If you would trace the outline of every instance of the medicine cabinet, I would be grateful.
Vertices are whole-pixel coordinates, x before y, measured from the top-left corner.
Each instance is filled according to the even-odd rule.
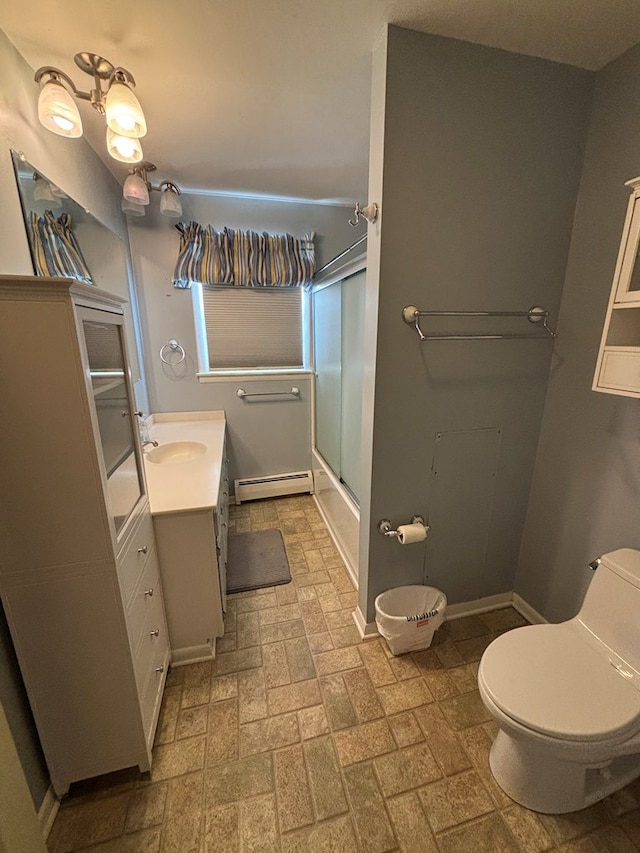
[[[640,397],[640,176],[626,183],[632,191],[627,210],[598,357],[592,390],[625,396]]]

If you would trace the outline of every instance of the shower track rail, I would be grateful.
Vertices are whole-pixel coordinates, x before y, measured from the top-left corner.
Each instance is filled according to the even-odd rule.
[[[535,306],[526,311],[421,311],[415,306],[411,305],[404,308],[402,314],[404,321],[415,328],[419,336],[421,342],[432,340],[488,340],[511,339],[532,339],[547,340],[557,338],[557,333],[548,325],[549,312],[540,306]],[[444,334],[438,335],[424,334],[420,326],[420,317],[522,317],[534,324],[542,323],[542,328],[546,334],[534,333],[484,334]]]

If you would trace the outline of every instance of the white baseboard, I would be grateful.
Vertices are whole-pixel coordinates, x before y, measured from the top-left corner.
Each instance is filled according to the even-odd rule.
[[[448,605],[445,614],[445,620],[453,620],[472,615],[476,615],[512,606],[532,624],[546,623],[548,621],[538,613],[516,593],[508,592],[485,597],[472,601]],[[354,621],[363,640],[379,635],[375,621],[367,623],[359,607],[353,613]]]
[[[532,624],[544,624],[548,623],[548,620],[540,614],[530,605],[515,592],[512,595],[512,606],[526,619]]]
[[[366,623],[365,619],[358,605],[353,612],[353,618],[359,633],[362,640],[370,639],[379,635],[376,622]]]
[[[60,802],[54,794],[52,787],[49,787],[44,797],[41,805],[38,811],[38,819],[41,831],[46,841],[50,833],[56,816],[59,810]]]
[[[451,620],[479,614],[505,608],[512,605],[512,592],[499,594],[485,597],[471,601],[459,603],[451,605],[447,605],[445,616],[445,620]]]

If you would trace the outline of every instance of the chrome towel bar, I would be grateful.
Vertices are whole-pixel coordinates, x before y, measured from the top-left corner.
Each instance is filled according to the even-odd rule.
[[[404,307],[402,314],[404,321],[410,325],[414,325],[421,341],[434,340],[486,340],[509,339],[547,339],[556,337],[556,333],[548,324],[549,312],[539,306],[535,306],[526,311],[421,311],[414,305]],[[546,335],[534,333],[530,334],[519,333],[515,334],[459,334],[425,335],[420,326],[420,317],[526,317],[530,323],[541,323]]]
[[[300,389],[294,386],[288,391],[257,392],[246,392],[243,388],[239,388],[236,393],[239,398],[244,399],[255,397],[280,396],[286,395],[287,396],[300,397]]]

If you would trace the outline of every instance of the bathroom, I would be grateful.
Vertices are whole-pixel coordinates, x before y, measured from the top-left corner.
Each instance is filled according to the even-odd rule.
[[[628,197],[624,183],[638,174],[640,51],[636,47],[594,72],[392,27],[388,42],[374,51],[369,180],[360,200],[380,203],[381,223],[369,227],[362,448],[367,460],[360,505],[359,602],[362,626],[372,623],[374,597],[389,586],[426,581],[446,590],[453,604],[480,600],[515,601],[553,623],[575,615],[590,580],[589,561],[620,546],[639,548],[638,401],[590,390]],[[170,278],[177,250],[177,233],[155,213],[125,225],[119,211],[119,188],[90,147],[44,134],[35,121],[32,72],[4,34],[0,43],[2,111],[0,179],[3,190],[2,273],[30,274],[31,267],[9,151],[20,150],[51,179],[130,242],[140,312],[149,408],[154,412],[224,408],[232,421],[235,385],[178,381],[164,372],[155,355],[168,338],[176,338],[195,356],[191,295],[171,288]],[[320,262],[329,260],[363,233],[347,225],[352,209],[193,194],[187,198],[189,216],[197,221],[298,233],[297,222],[318,233]],[[550,310],[557,341],[419,344],[414,330],[402,322],[401,309],[411,303],[425,309],[526,309],[537,303]],[[401,549],[382,539],[375,527],[383,516],[397,523],[423,511],[433,530],[425,548]],[[3,694],[28,775],[38,775],[29,727],[20,720],[22,702],[1,653]],[[281,459],[278,471],[300,470],[299,459]],[[242,471],[244,477],[272,471]]]

